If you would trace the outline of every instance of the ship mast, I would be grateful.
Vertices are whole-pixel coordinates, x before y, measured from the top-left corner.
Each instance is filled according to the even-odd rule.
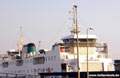
[[[76,34],[76,36],[78,32],[79,34],[80,30],[77,24],[77,6],[75,5],[74,4],[72,13],[73,15],[73,19],[72,17],[73,23],[73,29],[71,30],[71,34]],[[77,32],[76,33],[76,31],[77,31]]]
[[[38,53],[40,49],[40,45],[41,41],[39,41],[38,44]]]
[[[20,34],[18,46],[19,56],[21,56],[21,52],[23,45],[22,32],[22,28],[20,24],[20,31],[19,36]]]
[[[79,43],[78,34],[80,31],[78,27],[77,14],[77,5],[74,5],[73,8],[73,30],[71,32],[72,34],[76,34],[77,40],[76,38],[77,43],[76,41],[77,49],[77,62],[78,74],[78,78],[80,78],[80,72],[79,59]]]

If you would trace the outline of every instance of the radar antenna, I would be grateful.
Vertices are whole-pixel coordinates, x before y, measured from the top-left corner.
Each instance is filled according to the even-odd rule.
[[[73,28],[72,26],[71,34],[76,34],[76,32],[79,33],[80,32],[80,28],[78,27],[76,27],[77,21],[76,8],[78,7],[74,7],[77,5],[74,5],[71,12],[70,10],[69,13],[72,13],[73,19],[72,17],[73,23]],[[77,32],[76,30],[77,28]]]

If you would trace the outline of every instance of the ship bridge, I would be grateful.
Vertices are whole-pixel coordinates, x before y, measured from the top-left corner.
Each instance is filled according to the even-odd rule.
[[[62,38],[62,40],[71,39],[77,39],[77,35],[75,34],[71,34],[73,35],[69,35]],[[88,39],[96,39],[99,38],[95,35],[88,35]],[[78,38],[81,39],[87,39],[87,35],[80,35],[79,33]]]
[[[94,54],[96,51],[96,41],[98,37],[95,35],[88,35],[88,38],[87,35],[80,35],[79,33],[78,38],[79,42],[79,46],[80,54],[86,54],[87,50],[86,52],[87,43],[87,39],[88,39],[89,47],[89,51],[90,49],[89,53],[91,54]],[[77,50],[76,52],[77,46],[76,45],[77,39],[77,35],[76,34],[73,34],[66,36],[62,38],[64,45],[65,46],[61,46],[63,50],[64,47],[65,52],[68,52],[72,54],[77,54]]]

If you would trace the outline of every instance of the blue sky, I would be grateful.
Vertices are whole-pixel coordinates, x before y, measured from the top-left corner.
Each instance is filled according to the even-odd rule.
[[[78,5],[78,22],[81,29],[81,34],[85,34],[87,27],[93,26],[95,30],[90,32],[91,34],[95,34],[99,37],[98,41],[101,42],[105,42],[108,44],[109,48],[109,52],[112,56],[115,59],[119,59],[119,52],[120,45],[119,47],[120,41],[120,15],[120,0],[0,0],[0,44],[1,48],[0,49],[0,53],[6,53],[7,50],[11,48],[17,48],[16,46],[19,39],[19,25],[21,24],[23,28],[23,37],[24,43],[33,42],[37,44],[35,45],[38,45],[38,41],[41,41],[41,48],[51,48],[52,44],[56,43],[54,42],[59,42],[61,38],[65,36],[70,34],[70,30],[72,26],[72,20],[68,19],[72,16],[67,12],[71,10],[73,5],[76,4]]]

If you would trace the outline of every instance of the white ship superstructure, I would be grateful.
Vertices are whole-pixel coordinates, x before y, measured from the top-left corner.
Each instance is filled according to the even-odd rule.
[[[29,53],[25,53],[24,57],[22,57],[22,60],[18,55],[17,57],[18,51],[11,50],[13,51],[8,51],[8,57],[10,58],[6,58],[3,60],[1,60],[0,68],[0,72],[7,73],[25,74],[31,74],[33,75],[38,73],[47,72],[76,72],[77,70],[77,61],[76,44],[76,35],[74,34],[63,38],[63,43],[58,43],[54,45],[53,44],[52,51],[46,51],[42,49],[37,52],[32,52],[26,51]],[[111,67],[112,65],[112,60],[109,56],[107,51],[107,44],[105,43],[98,43],[96,42],[97,38],[95,35],[90,35],[88,36],[89,42],[88,52],[89,56],[89,71],[112,71]],[[80,63],[80,71],[86,71],[86,56],[87,52],[86,45],[86,35],[79,35],[79,53],[80,59],[79,57]],[[30,49],[35,50],[35,47],[33,43],[29,43],[28,45],[32,45],[30,47]],[[26,46],[22,48],[26,48]]]
[[[76,33],[72,32],[72,34],[64,37],[60,40],[64,41],[61,43],[56,43],[52,46],[52,50],[51,51],[47,51],[43,49],[40,49],[38,52],[34,43],[29,43],[23,46],[22,50],[10,50],[8,51],[8,55],[6,58],[1,56],[0,67],[0,72],[3,73],[23,74],[34,75],[38,75],[38,73],[57,72],[77,72],[77,44],[76,46],[77,38]],[[80,70],[81,72],[86,71],[87,71],[87,43],[89,44],[88,49],[88,70],[91,71],[112,71],[113,69],[112,60],[109,56],[107,44],[105,43],[98,43],[97,41],[98,37],[94,35],[88,35],[88,38],[87,35],[83,35],[79,34],[78,37],[78,41],[79,45],[78,50],[79,48],[79,60]],[[75,29],[71,30],[74,31],[74,30]]]

